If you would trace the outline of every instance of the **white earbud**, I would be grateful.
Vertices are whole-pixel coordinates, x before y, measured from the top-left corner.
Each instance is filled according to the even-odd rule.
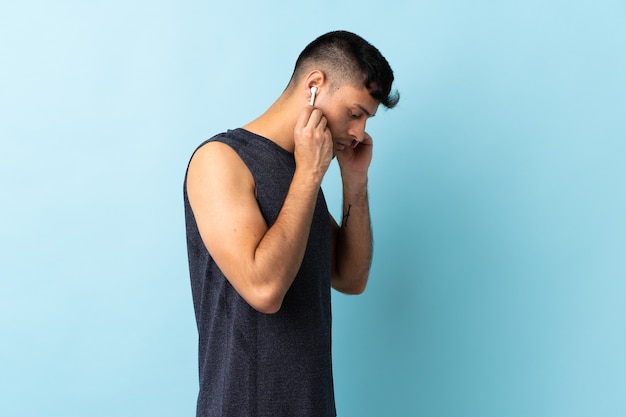
[[[310,105],[313,106],[314,104],[316,94],[318,89],[315,86],[311,88],[311,94]]]

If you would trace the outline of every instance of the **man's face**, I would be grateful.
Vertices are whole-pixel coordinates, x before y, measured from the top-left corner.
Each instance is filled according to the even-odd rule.
[[[328,93],[324,100],[319,100],[316,104],[322,111],[327,120],[328,126],[331,132],[334,145],[335,152],[343,150],[346,147],[353,145],[354,141],[360,142],[364,139],[366,122],[369,118],[374,116],[378,108],[379,102],[373,98],[365,87],[358,88],[350,85],[343,85],[333,92]]]

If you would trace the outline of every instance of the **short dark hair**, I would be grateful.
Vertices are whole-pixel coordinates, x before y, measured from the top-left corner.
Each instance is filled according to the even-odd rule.
[[[326,75],[331,83],[338,81],[350,82],[354,85],[362,84],[370,93],[372,97],[388,108],[392,108],[399,102],[399,92],[391,90],[394,79],[393,72],[388,62],[379,51],[379,50],[361,37],[353,33],[345,31],[334,31],[322,35],[306,46],[297,59],[291,81],[292,83],[298,80],[308,72],[316,67],[326,71]]]

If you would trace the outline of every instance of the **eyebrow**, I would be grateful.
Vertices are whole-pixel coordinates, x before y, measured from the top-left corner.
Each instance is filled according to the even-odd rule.
[[[375,117],[376,114],[372,114],[364,107],[360,104],[357,103],[356,106],[360,108],[368,117]]]

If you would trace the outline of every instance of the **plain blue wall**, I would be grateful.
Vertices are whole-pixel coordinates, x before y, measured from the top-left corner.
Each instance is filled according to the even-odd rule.
[[[197,390],[195,327],[187,272],[182,203],[182,179],[190,153],[202,140],[225,129],[240,126],[263,112],[285,87],[298,53],[312,38],[332,29],[356,31],[381,49],[393,66],[402,98],[398,109],[380,112],[368,128],[377,143],[369,181],[376,247],[370,286],[362,297],[334,296],[334,351],[337,405],[340,416],[626,416],[626,80],[626,4],[622,1],[347,1],[290,2],[64,1],[23,1],[0,5],[0,326],[0,416],[191,416]],[[335,214],[339,210],[339,182],[335,165],[325,181],[325,192]]]

